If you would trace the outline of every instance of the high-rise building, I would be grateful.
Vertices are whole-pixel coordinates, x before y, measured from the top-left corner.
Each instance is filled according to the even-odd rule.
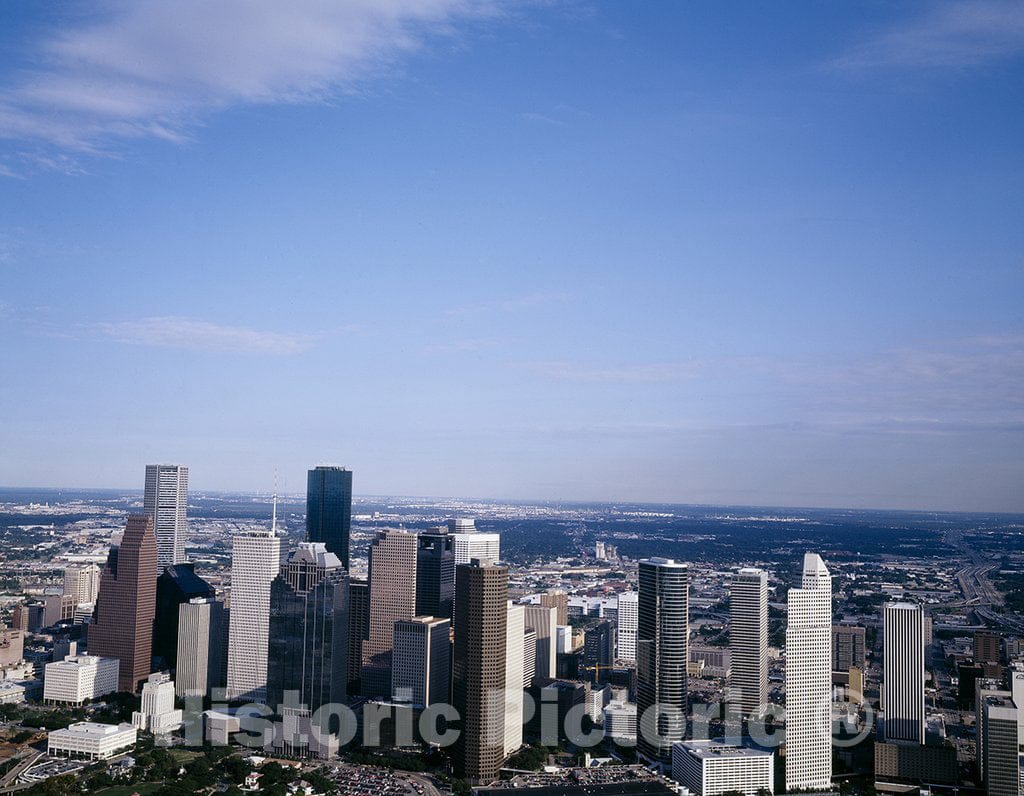
[[[118,690],[134,693],[151,672],[152,637],[155,608],[157,570],[157,546],[151,518],[146,515],[130,515],[120,544],[112,547],[102,573],[94,620],[89,630],[88,647],[91,655],[119,659]]]
[[[328,466],[318,466],[308,471],[306,521],[307,541],[325,543],[327,551],[335,554],[347,570],[350,565],[349,547],[350,543],[352,491],[352,471],[342,467]]]
[[[396,621],[414,618],[416,603],[416,571],[418,540],[417,534],[401,530],[387,530],[379,533],[369,550],[369,625],[367,639],[363,642],[361,683],[362,695],[372,698],[389,698],[391,693],[391,668],[394,625]]]
[[[638,596],[636,592],[631,591],[620,593],[617,598],[617,647],[616,658],[626,663],[635,662],[636,658],[636,645],[638,613]]]
[[[745,718],[757,714],[768,699],[768,595],[767,572],[753,568],[743,568],[733,576],[730,591],[730,605],[731,697],[740,707]]]
[[[525,656],[524,652],[525,634],[525,608],[521,605],[514,605],[509,601],[507,610],[506,633],[505,682],[505,722],[503,752],[506,756],[516,751],[523,745],[524,675]]]
[[[88,701],[119,690],[118,684],[119,660],[112,658],[106,658],[93,655],[73,655],[45,665],[43,700],[48,703],[69,703],[76,706]]]
[[[271,585],[267,694],[268,704],[275,708],[286,704],[286,692],[297,692],[297,703],[288,707],[303,706],[313,713],[326,704],[344,702],[346,695],[348,645],[347,641],[349,585],[347,571],[336,554],[328,551],[322,542],[299,543]]]
[[[69,565],[64,571],[63,592],[64,596],[71,596],[76,604],[82,604],[95,603],[99,587],[100,569],[95,563]]]
[[[536,667],[537,639],[536,632],[532,627],[525,627],[523,642],[523,677],[522,688],[526,689],[530,687],[535,673]]]
[[[471,519],[454,519],[448,521],[448,531],[452,538],[455,566],[468,563],[474,559],[500,561],[500,535],[496,533],[487,533],[478,531],[475,526],[475,521]]]
[[[412,619],[400,620],[395,623],[392,674],[392,695],[394,700],[421,707],[442,703],[447,704],[450,698],[451,622],[447,617],[418,616]]]
[[[984,780],[986,796],[1019,796],[1021,789],[1021,774],[1019,729],[1022,718],[1020,706],[1015,703],[1011,692],[981,689],[979,694],[977,710],[978,722],[977,738],[979,770]]]
[[[159,668],[172,668],[176,666],[178,646],[179,607],[193,598],[212,598],[215,594],[215,590],[210,584],[195,574],[193,563],[182,563],[166,567],[157,579],[155,617],[153,639],[153,654]]]
[[[663,558],[652,558],[639,562],[637,653],[637,707],[639,722],[638,752],[650,760],[670,765],[672,744],[683,740],[686,728],[688,640],[688,600],[689,570],[686,564]]]
[[[805,553],[801,585],[788,590],[788,621],[786,635],[786,789],[830,789],[832,768],[831,663],[832,591],[830,574],[819,554]]]
[[[526,604],[525,609],[525,626],[534,630],[536,634],[535,668],[532,677],[547,679],[555,678],[557,674],[557,651],[556,647],[557,627],[557,607],[547,607],[537,604]]]
[[[162,572],[165,567],[184,562],[187,524],[188,467],[181,465],[158,464],[145,466],[144,512],[151,518],[157,545],[157,570]]]
[[[865,667],[865,627],[853,625],[837,625],[832,628],[832,653],[833,657],[832,670],[838,672],[847,672],[852,668],[857,668],[863,671]]]
[[[175,684],[166,672],[156,672],[151,674],[142,688],[140,710],[132,713],[132,723],[136,728],[149,731],[155,735],[162,734],[178,729],[182,723],[183,711],[175,708]]]
[[[20,663],[24,657],[24,631],[6,627],[0,623],[0,667],[9,666]],[[54,658],[55,661],[61,658]]]
[[[226,680],[228,632],[228,615],[222,603],[213,598],[196,597],[179,606],[178,639],[175,682],[176,694],[181,697],[192,696],[206,697],[213,688],[224,687]]]
[[[925,673],[924,650],[924,614],[921,606],[903,602],[885,604],[883,614],[883,663],[882,708],[884,715],[884,735],[887,742],[925,744]]]
[[[461,719],[461,731],[454,748],[454,761],[457,774],[475,784],[489,783],[495,779],[505,758],[505,703],[504,699],[508,608],[508,569],[485,560],[457,566],[454,629],[453,705]]]
[[[361,676],[363,643],[368,636],[369,628],[369,587],[367,581],[352,579],[349,586],[349,618],[348,641],[348,679],[347,694],[352,695],[361,694]]]
[[[1000,663],[1002,643],[999,634],[988,630],[975,631],[973,638],[973,654],[975,662],[981,664]]]
[[[454,593],[454,582],[455,564],[452,536],[442,529],[419,533],[416,570],[416,615],[451,618]]]
[[[564,626],[568,624],[568,596],[565,591],[558,589],[554,589],[540,595],[540,605],[546,607],[554,607],[558,609],[556,621],[559,626]]]
[[[585,672],[581,672],[591,683],[606,683],[614,662],[615,636],[613,625],[609,620],[599,620],[587,627],[584,632],[583,661]]]
[[[268,643],[271,584],[279,572],[281,561],[281,540],[274,529],[267,531],[251,531],[235,535],[232,540],[230,611],[227,674],[227,695],[230,700],[266,701]]]

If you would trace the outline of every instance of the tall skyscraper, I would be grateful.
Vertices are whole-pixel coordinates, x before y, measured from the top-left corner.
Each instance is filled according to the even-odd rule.
[[[453,677],[453,705],[461,718],[461,732],[455,745],[453,758],[457,774],[475,784],[489,783],[495,779],[505,758],[505,704],[504,700],[508,606],[508,568],[477,559],[474,563],[461,565],[456,569],[455,629]]]
[[[306,521],[307,541],[325,543],[327,551],[335,554],[347,570],[350,565],[349,547],[351,526],[352,472],[342,467],[318,466],[308,471]]]
[[[451,647],[450,636],[451,620],[446,618],[426,616],[418,616],[412,619],[400,620],[395,623],[392,676],[392,694],[395,701],[422,707],[440,703],[447,704],[450,698],[450,673]]]
[[[268,704],[275,708],[285,704],[285,691],[297,692],[298,703],[313,713],[325,704],[345,702],[347,683],[349,581],[347,572],[337,555],[327,550],[324,542],[299,543],[271,585],[267,692]]]
[[[733,576],[730,593],[730,634],[732,699],[739,704],[745,718],[756,714],[767,701],[768,669],[768,599],[767,572],[753,568],[743,568]]]
[[[853,625],[835,625],[832,630],[833,671],[840,672],[847,672],[852,668],[857,668],[863,671],[865,667],[865,627]]]
[[[581,678],[585,676],[590,683],[605,683],[610,675],[610,670],[614,662],[615,644],[615,635],[612,622],[608,620],[599,620],[586,628],[584,634],[583,663],[586,671],[580,672]]]
[[[369,634],[369,587],[367,581],[357,580],[350,580],[349,591],[348,667],[348,679],[347,694],[352,695],[362,694],[361,677],[363,644]]]
[[[236,535],[232,539],[230,610],[227,679],[227,695],[230,700],[266,701],[268,643],[271,584],[279,572],[281,561],[281,540],[274,529],[267,531],[252,531]]]
[[[518,750],[523,744],[524,677],[525,655],[525,611],[523,605],[514,605],[509,601],[507,611],[506,633],[504,738],[503,754],[507,756]]]
[[[440,529],[438,530],[419,533],[416,572],[416,615],[421,616],[429,616],[451,618],[454,593],[454,580],[455,566],[452,536]]]
[[[563,626],[568,625],[568,596],[564,590],[554,589],[540,595],[540,605],[546,607],[556,607],[558,611],[556,621],[558,625]]]
[[[213,688],[224,687],[226,682],[227,647],[228,639],[228,615],[221,602],[211,597],[196,597],[179,606],[178,639],[175,681],[176,696],[207,696]]]
[[[158,667],[164,669],[176,667],[178,644],[179,607],[193,598],[211,598],[215,596],[215,590],[211,585],[195,574],[194,565],[189,562],[166,567],[157,579],[155,619],[153,638],[153,656],[157,661]]]
[[[468,563],[475,559],[496,561],[500,560],[500,535],[496,533],[485,533],[477,530],[473,519],[460,519],[448,520],[448,531],[452,538],[455,566]]]
[[[99,593],[92,625],[89,630],[88,647],[91,655],[119,659],[119,664],[118,690],[134,693],[151,672],[152,635],[155,610],[157,567],[157,547],[151,518],[146,515],[130,515],[120,545],[112,547],[101,575]]]
[[[187,524],[188,467],[181,465],[158,464],[146,466],[145,475],[144,512],[152,519],[157,545],[157,559],[158,571],[162,572],[165,567],[184,562]]]
[[[534,630],[536,634],[535,668],[533,676],[542,679],[548,679],[555,678],[557,674],[557,607],[547,607],[537,604],[526,604],[525,609],[525,626]]]
[[[786,638],[786,789],[828,789],[831,783],[832,765],[831,688],[831,656],[832,590],[830,573],[819,554],[805,553],[801,586],[788,590],[788,617]]]
[[[82,604],[95,603],[99,587],[100,569],[95,563],[69,565],[64,571],[63,592],[64,596],[71,596],[76,604]]]
[[[686,728],[688,641],[688,598],[689,570],[686,564],[663,558],[652,558],[639,562],[637,650],[637,680],[638,752],[650,760],[670,765],[672,744],[683,740]]]
[[[391,697],[391,667],[394,625],[396,621],[414,618],[416,601],[416,571],[418,540],[417,534],[399,530],[387,530],[379,533],[369,552],[369,629],[362,651],[363,663],[361,679],[362,695],[373,698]]]
[[[887,742],[925,744],[925,674],[924,651],[924,615],[922,606],[898,602],[885,604],[883,614],[883,665],[882,708],[884,715],[884,737]]]
[[[625,662],[636,662],[636,645],[638,614],[638,594],[633,591],[620,593],[617,599],[617,650],[616,657]]]

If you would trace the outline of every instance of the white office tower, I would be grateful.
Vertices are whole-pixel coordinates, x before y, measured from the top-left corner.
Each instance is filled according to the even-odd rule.
[[[555,678],[557,671],[556,663],[557,624],[557,618],[558,608],[533,604],[528,604],[523,606],[525,610],[525,624],[527,628],[532,628],[536,634],[536,645],[534,677],[545,679]]]
[[[743,568],[733,576],[730,593],[730,648],[731,654],[730,701],[740,704],[744,718],[758,714],[768,698],[768,597],[767,572],[753,568]]]
[[[70,655],[63,660],[47,664],[44,668],[44,702],[51,703],[62,702],[76,706],[118,690],[119,662],[118,658],[111,658],[87,655]]]
[[[449,532],[452,536],[454,563],[456,567],[463,564],[469,564],[473,559],[488,560],[495,562],[500,561],[500,535],[496,533],[489,533],[477,532],[473,520],[464,520],[458,519],[449,521]]]
[[[750,796],[765,792],[774,793],[774,777],[773,752],[749,747],[733,745],[710,740],[676,743],[673,748],[672,778],[684,785],[694,796],[717,796],[724,793],[741,793]]]
[[[884,604],[882,709],[884,716],[884,741],[924,745],[926,720],[925,713],[924,614],[921,606],[903,602]]]
[[[163,734],[178,729],[182,723],[183,710],[175,708],[175,685],[166,672],[153,672],[142,688],[140,711],[133,712],[132,723],[136,728],[156,734]]]
[[[632,591],[620,593],[617,598],[617,659],[626,662],[636,662],[636,642],[638,594]]]
[[[606,705],[603,711],[603,729],[604,737],[610,738],[620,745],[630,746],[635,744],[637,736],[637,709],[636,704],[619,700],[613,700]]]
[[[279,572],[281,564],[281,538],[272,530],[268,532],[253,531],[233,536],[232,544],[230,606],[227,676],[227,696],[229,700],[266,701],[268,639],[271,583]]]
[[[536,636],[536,632],[533,628],[527,627],[524,634],[523,643],[523,681],[522,686],[524,690],[531,686],[532,680],[536,667],[536,655],[537,649]]]
[[[523,744],[524,674],[525,658],[524,649],[525,627],[525,608],[521,605],[514,605],[509,601],[508,608],[506,630],[505,701],[504,736],[504,752],[506,756],[518,750]]]
[[[568,625],[558,625],[556,628],[556,662],[557,660],[557,654],[570,654],[574,651],[573,634],[573,628]]]
[[[227,616],[222,603],[213,598],[196,597],[179,606],[177,663],[175,673],[175,687],[177,696],[207,696],[211,688],[224,686],[227,632]]]
[[[94,563],[74,564],[67,567],[64,572],[63,589],[63,595],[72,597],[75,604],[90,604],[95,603],[99,588],[100,568]]]
[[[157,572],[162,573],[165,567],[185,561],[185,542],[187,522],[188,466],[159,464],[146,466],[145,477],[144,511],[152,520],[157,543]]]
[[[413,618],[395,621],[393,630],[392,693],[394,701],[421,707],[449,703],[450,679],[450,635],[451,623],[449,619],[429,616],[418,616]]]
[[[832,591],[830,574],[819,554],[805,553],[801,588],[791,588],[788,593],[788,614],[786,638],[786,791],[797,789],[829,790],[831,786],[832,761],[831,694],[831,653]]]

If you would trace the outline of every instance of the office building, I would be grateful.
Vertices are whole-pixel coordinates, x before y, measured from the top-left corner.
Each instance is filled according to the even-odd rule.
[[[280,570],[281,556],[281,541],[272,524],[272,531],[252,531],[235,535],[232,540],[230,610],[227,674],[227,699],[266,702],[268,640],[271,584]]]
[[[764,792],[774,793],[774,756],[772,752],[751,747],[723,743],[718,741],[702,740],[677,743],[672,748],[672,777],[696,796],[718,796],[725,793],[740,793],[751,796]]]
[[[52,731],[48,735],[47,750],[50,757],[61,757],[90,760],[106,760],[130,749],[135,745],[137,738],[137,729],[131,724],[110,725],[91,722],[76,722],[66,728]]]
[[[500,561],[500,535],[496,533],[486,533],[477,531],[474,519],[449,519],[448,530],[452,538],[454,561],[456,566],[469,563],[474,559]]]
[[[637,737],[637,706],[633,703],[616,700],[612,700],[603,708],[603,732],[605,737],[611,739],[619,745],[628,746],[635,744]]]
[[[419,533],[416,572],[416,615],[451,618],[454,593],[454,584],[455,562],[452,536],[441,529]]]
[[[557,652],[556,648],[557,634],[557,607],[546,607],[536,604],[525,604],[525,626],[533,630],[536,635],[536,649],[534,657],[535,665],[533,676],[542,680],[555,678],[557,674]]]
[[[352,472],[342,467],[318,466],[308,471],[307,480],[306,534],[308,542],[322,542],[328,551],[336,555],[346,570],[350,568],[350,555],[349,550],[351,526]]]
[[[119,691],[134,693],[150,673],[157,573],[157,545],[151,518],[145,515],[130,515],[120,545],[112,546],[102,573],[93,624],[89,627],[88,644],[90,655],[119,659]]]
[[[987,796],[1019,796],[1021,789],[1020,731],[1021,713],[1010,692],[982,690],[979,696],[977,733],[979,769],[983,777]]]
[[[187,526],[188,472],[186,465],[146,465],[145,474],[144,513],[150,517],[156,539],[158,572],[162,572],[165,567],[184,562]]]
[[[532,682],[536,668],[537,640],[536,631],[531,627],[526,627],[523,639],[523,682],[522,686],[524,689],[529,688]],[[524,623],[525,621],[525,611],[524,613]]]
[[[64,703],[77,706],[118,690],[119,661],[114,658],[105,658],[92,655],[75,655],[47,664],[44,669],[44,683],[43,700],[48,703]]]
[[[420,707],[450,702],[451,622],[447,617],[418,616],[412,619],[396,621],[394,629],[392,680],[393,701]]]
[[[739,704],[744,717],[756,716],[768,700],[768,595],[767,572],[753,568],[743,568],[733,575],[730,590],[730,700]]]
[[[636,659],[636,644],[638,605],[638,594],[634,592],[623,592],[617,596],[617,644],[616,655],[617,659],[625,663],[633,663]]]
[[[921,745],[925,743],[925,676],[924,653],[924,614],[921,606],[902,602],[885,604],[883,611],[883,662],[882,707],[884,715],[884,740],[893,743],[907,743]]]
[[[592,683],[606,683],[613,666],[615,657],[615,636],[613,623],[607,620],[599,620],[584,629],[584,640],[582,661],[586,675],[586,679]]]
[[[942,739],[923,745],[877,741],[874,745],[874,770],[876,790],[906,790],[906,787],[890,788],[881,785],[915,785],[936,784],[955,785],[958,779],[958,767],[956,748]]]
[[[546,607],[553,607],[557,608],[557,616],[556,621],[559,626],[563,626],[568,624],[568,596],[564,590],[554,589],[540,595],[540,605]]]
[[[478,560],[457,567],[454,630],[453,704],[461,719],[461,731],[454,747],[453,757],[456,774],[474,784],[488,783],[496,778],[505,758],[505,740],[504,699],[495,698],[504,691],[506,683],[505,669],[508,609],[508,568]]]
[[[271,585],[267,693],[268,704],[276,710],[280,706],[303,707],[312,713],[324,705],[344,702],[346,697],[348,645],[347,641],[349,584],[347,571],[336,554],[327,550],[323,542],[300,543],[290,555]],[[295,692],[289,703],[288,692]]]
[[[211,598],[215,596],[215,589],[196,574],[192,563],[181,563],[164,568],[157,580],[155,613],[152,654],[158,667],[167,668],[174,668],[177,662],[179,611],[180,606],[194,598]]]
[[[831,669],[832,589],[830,574],[819,554],[805,553],[801,585],[788,590],[788,621],[786,635],[786,789],[829,789],[831,785],[832,762]]]
[[[0,624],[0,667],[5,667],[14,665],[20,663],[24,657],[24,632],[20,630],[7,628]]]
[[[367,581],[351,579],[349,589],[348,667],[348,679],[347,694],[352,695],[362,694],[361,683],[362,656],[363,644],[368,635],[369,629],[369,587]]]
[[[61,594],[49,594],[44,597],[44,614],[43,623],[45,627],[52,627],[64,622],[74,622],[77,605],[73,596]]]
[[[972,648],[975,663],[982,664],[1000,663],[1002,643],[1001,636],[997,633],[985,630],[974,631]]]
[[[686,564],[663,558],[652,558],[639,562],[637,653],[637,707],[639,723],[638,753],[649,760],[667,765],[671,763],[672,745],[682,740],[686,730],[687,693],[689,569]]]
[[[524,674],[525,608],[521,605],[513,605],[510,601],[507,608],[506,633],[505,681],[505,724],[503,753],[506,757],[523,746]]]
[[[176,694],[181,697],[210,695],[211,689],[226,686],[226,676],[228,636],[228,614],[222,603],[213,598],[196,597],[179,606],[178,639],[175,679]]]
[[[846,672],[853,668],[857,668],[863,671],[865,667],[865,628],[853,625],[838,625],[832,627],[832,652],[833,656],[832,669],[836,672]]]
[[[132,724],[138,729],[148,731],[156,735],[168,733],[182,727],[183,710],[175,708],[175,684],[166,672],[153,672],[142,688],[140,710],[132,713]]]
[[[94,562],[85,564],[74,564],[67,567],[64,572],[63,583],[63,594],[72,598],[75,604],[94,604],[98,593],[100,574],[100,568]]]
[[[391,693],[391,668],[394,625],[396,621],[414,618],[416,603],[416,571],[418,544],[417,534],[401,530],[387,530],[379,533],[369,550],[369,624],[367,638],[363,641],[361,685],[363,695],[372,698],[389,698]]]

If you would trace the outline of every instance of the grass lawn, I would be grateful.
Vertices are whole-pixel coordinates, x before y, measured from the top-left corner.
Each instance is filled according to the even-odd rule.
[[[201,752],[178,748],[168,749],[168,752],[175,761],[180,764],[185,764],[197,758],[203,756]]]

